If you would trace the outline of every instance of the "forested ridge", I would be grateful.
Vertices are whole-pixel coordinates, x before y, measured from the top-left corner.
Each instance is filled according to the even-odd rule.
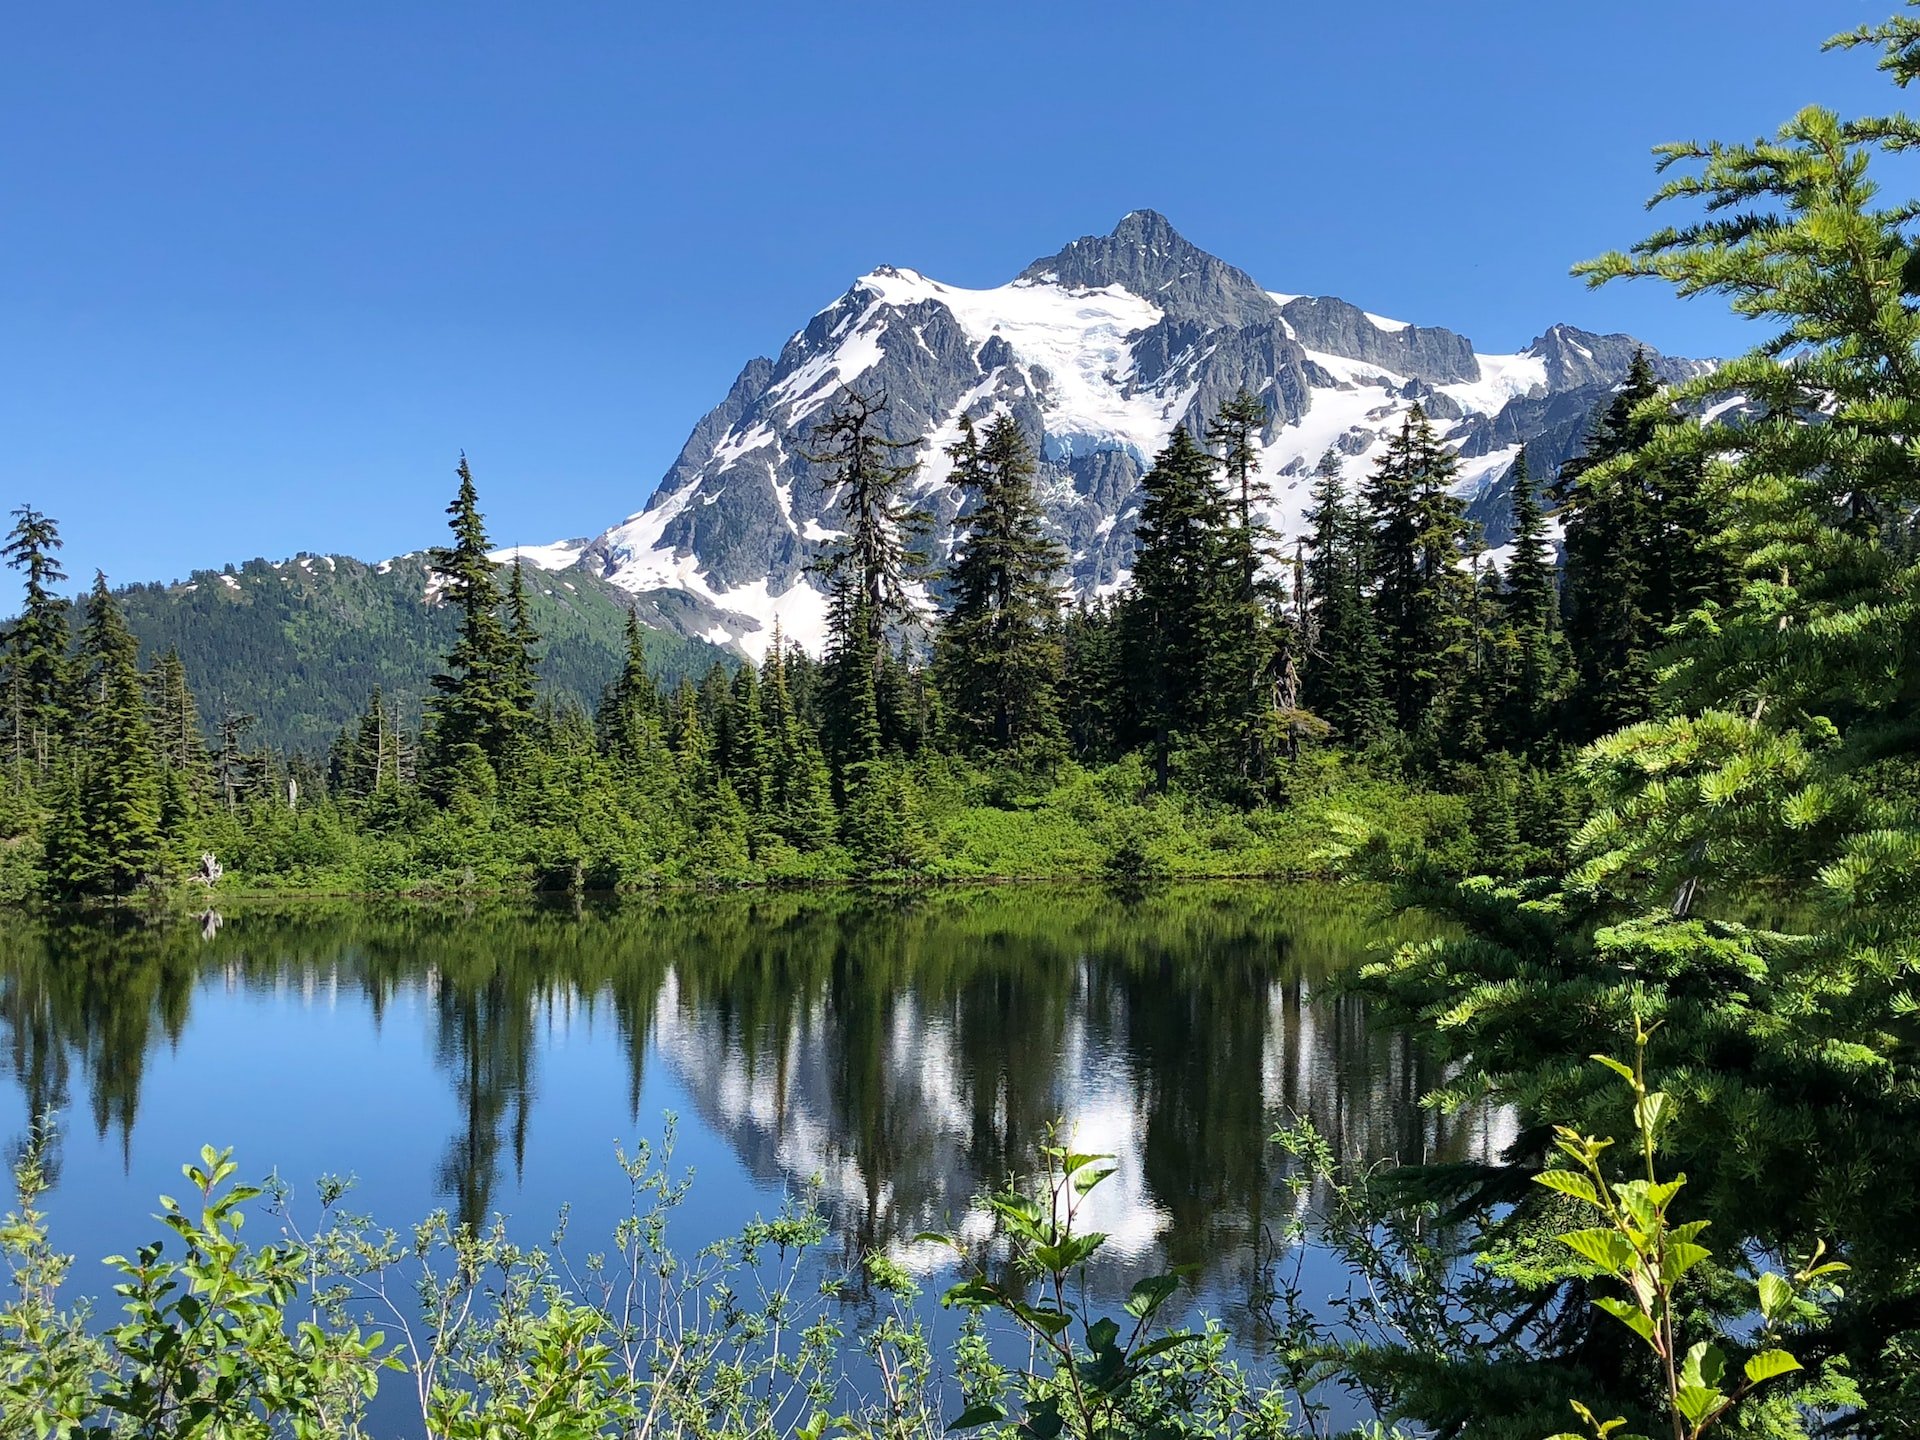
[[[229,711],[251,714],[253,742],[286,753],[324,754],[345,723],[357,718],[376,685],[409,729],[421,724],[429,678],[454,637],[454,614],[427,600],[430,576],[424,555],[414,554],[372,565],[344,556],[300,555],[282,563],[256,559],[218,571],[197,571],[181,583],[114,587],[146,668],[175,651],[187,670],[209,740],[218,736],[220,715]],[[628,596],[585,573],[555,576],[536,573],[528,601],[545,638],[539,663],[544,686],[556,697],[590,707],[618,668]],[[716,649],[655,626],[645,632],[650,662],[665,678],[702,674],[718,656]]]
[[[813,462],[839,499],[844,537],[822,564],[832,622],[822,658],[776,643],[765,663],[662,684],[630,619],[626,664],[589,712],[540,688],[541,635],[522,569],[493,567],[476,483],[462,460],[445,544],[428,557],[455,625],[418,730],[375,696],[321,758],[207,744],[177,656],[142,671],[120,602],[101,580],[75,618],[56,596],[58,528],[23,507],[4,553],[27,586],[6,650],[9,882],[21,896],[118,899],[165,887],[206,850],[255,883],[461,888],[937,875],[969,863],[1019,874],[1069,857],[1134,885],[1168,873],[1334,861],[1447,924],[1348,980],[1426,1044],[1448,1077],[1434,1104],[1510,1106],[1516,1139],[1490,1162],[1353,1173],[1304,1128],[1282,1132],[1355,1276],[1342,1332],[1282,1302],[1270,1407],[1190,1335],[1144,1340],[1174,1281],[1133,1294],[1131,1332],[1073,1309],[1067,1278],[1100,1244],[1059,1220],[1099,1158],[1045,1151],[1040,1191],[991,1201],[1019,1265],[970,1273],[949,1299],[1003,1319],[1030,1343],[1030,1371],[971,1377],[960,1425],[1039,1435],[1273,1434],[1316,1417],[1280,1397],[1333,1375],[1412,1433],[1478,1437],[1920,1435],[1920,784],[1920,202],[1883,197],[1873,176],[1920,143],[1920,121],[1805,109],[1765,140],[1663,146],[1665,229],[1578,268],[1595,285],[1638,279],[1725,301],[1766,333],[1751,353],[1669,388],[1638,364],[1567,467],[1513,487],[1510,545],[1496,565],[1452,490],[1456,462],[1418,409],[1364,474],[1322,462],[1307,535],[1287,546],[1257,525],[1257,396],[1233,396],[1199,434],[1177,428],[1145,477],[1131,583],[1107,603],[1061,608],[1058,552],[1038,523],[1030,439],[1004,414],[964,426],[951,452],[965,516],[944,575],[927,574],[906,435],[891,433],[884,396],[847,390],[813,434]],[[1896,86],[1920,77],[1920,21],[1906,15],[1835,42],[1873,48]]]

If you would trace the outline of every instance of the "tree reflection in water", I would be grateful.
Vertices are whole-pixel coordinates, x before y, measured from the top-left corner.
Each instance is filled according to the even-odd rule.
[[[968,1199],[1026,1164],[1051,1120],[1065,1118],[1080,1147],[1114,1153],[1119,1173],[1099,1193],[1098,1223],[1124,1264],[1208,1266],[1229,1296],[1258,1290],[1254,1244],[1287,1194],[1270,1131],[1290,1114],[1308,1115],[1348,1159],[1473,1158],[1496,1142],[1488,1118],[1447,1119],[1416,1103],[1434,1081],[1409,1036],[1374,1033],[1358,1000],[1335,994],[1330,982],[1385,937],[1351,892],[1255,886],[1179,888],[1127,900],[1096,889],[1019,888],[879,894],[762,893],[547,905],[307,905],[229,909],[224,921],[9,920],[0,972],[0,1020],[27,1118],[64,1109],[83,1087],[97,1132],[126,1146],[138,1121],[142,1066],[156,1045],[182,1041],[198,986],[361,995],[376,1026],[402,995],[423,1000],[436,1065],[456,1097],[459,1126],[447,1140],[434,1183],[460,1219],[478,1223],[495,1208],[504,1163],[524,1163],[546,1035],[582,1016],[610,1015],[625,1062],[628,1112],[639,1124],[649,1057],[671,1065],[700,1114],[757,1178],[802,1183],[816,1176],[848,1253],[881,1246],[909,1264],[933,1262],[910,1237],[968,1223]]]

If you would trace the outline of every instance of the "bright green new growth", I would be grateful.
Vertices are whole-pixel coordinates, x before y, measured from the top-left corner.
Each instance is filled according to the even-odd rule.
[[[1604,1160],[1614,1141],[1597,1139],[1565,1126],[1555,1126],[1555,1146],[1574,1166],[1548,1169],[1534,1176],[1536,1183],[1593,1211],[1601,1223],[1556,1237],[1597,1274],[1613,1279],[1630,1297],[1598,1296],[1593,1302],[1643,1341],[1657,1361],[1675,1440],[1698,1440],[1766,1382],[1803,1369],[1799,1360],[1775,1342],[1780,1324],[1797,1317],[1815,1283],[1849,1268],[1837,1262],[1821,1263],[1822,1247],[1791,1277],[1764,1270],[1756,1280],[1754,1305],[1765,1328],[1733,1377],[1722,1345],[1707,1339],[1684,1346],[1676,1296],[1688,1274],[1712,1255],[1699,1241],[1710,1221],[1675,1222],[1670,1213],[1686,1184],[1685,1175],[1660,1180],[1656,1163],[1659,1135],[1672,1117],[1672,1098],[1646,1086],[1645,1059],[1650,1029],[1639,1026],[1632,1065],[1599,1054],[1591,1058],[1619,1074],[1631,1086],[1640,1173],[1630,1180],[1609,1179]],[[1601,1421],[1577,1399],[1572,1406],[1592,1432],[1592,1440],[1609,1440],[1628,1423],[1623,1418]],[[1564,1433],[1551,1440],[1584,1440]],[[1623,1433],[1618,1440],[1643,1440]]]
[[[1030,1184],[1013,1183],[985,1201],[1009,1250],[1010,1268],[978,1258],[967,1265],[972,1274],[947,1292],[942,1303],[1011,1320],[1038,1359],[1012,1375],[996,1368],[977,1374],[967,1388],[967,1406],[948,1428],[959,1432],[1012,1423],[1013,1433],[1036,1440],[1129,1440],[1133,1437],[1271,1437],[1289,1433],[1289,1412],[1281,1391],[1256,1385],[1224,1354],[1225,1334],[1212,1325],[1198,1332],[1171,1328],[1169,1306],[1182,1289],[1178,1275],[1162,1273],[1135,1281],[1119,1316],[1096,1315],[1087,1297],[1087,1271],[1108,1239],[1081,1219],[1087,1197],[1114,1173],[1111,1156],[1079,1153],[1051,1140],[1040,1148],[1041,1169]],[[925,1235],[924,1239],[964,1249],[947,1235]],[[1023,1413],[1013,1422],[1009,1407],[1017,1401]]]

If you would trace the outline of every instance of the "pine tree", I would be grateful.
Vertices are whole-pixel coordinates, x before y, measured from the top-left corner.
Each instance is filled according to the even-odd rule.
[[[1216,700],[1217,711],[1210,728],[1218,763],[1241,781],[1261,782],[1269,762],[1268,751],[1283,695],[1289,712],[1297,713],[1293,634],[1275,620],[1279,597],[1276,588],[1263,578],[1276,536],[1254,516],[1256,507],[1271,497],[1258,471],[1258,438],[1269,416],[1265,404],[1244,389],[1221,406],[1206,432],[1208,445],[1217,448],[1231,517],[1221,536],[1221,562],[1232,574],[1231,588],[1223,587],[1214,601],[1219,610],[1213,621],[1222,689]],[[1294,720],[1286,726],[1289,747]]]
[[[920,439],[896,440],[883,433],[886,400],[847,388],[827,419],[813,428],[810,461],[827,469],[824,487],[837,495],[844,532],[815,566],[827,579],[829,604],[828,701],[833,735],[841,768],[878,759],[884,746],[903,739],[883,726],[881,688],[895,630],[915,628],[921,617],[909,585],[926,557],[914,546],[928,518],[906,498],[906,487],[918,466],[893,458],[917,449]]]
[[[760,677],[761,724],[770,751],[768,811],[780,836],[799,850],[815,850],[831,841],[838,822],[832,799],[831,775],[818,742],[790,694],[789,677],[797,655],[804,663],[804,653],[787,648],[777,621]]]
[[[1061,742],[1057,689],[1061,658],[1056,626],[1060,603],[1054,577],[1066,562],[1063,550],[1043,533],[1044,514],[1033,492],[1035,461],[1015,419],[1003,414],[989,426],[983,441],[963,415],[960,440],[948,451],[955,463],[949,480],[972,502],[956,523],[956,554],[949,571],[949,601],[937,651],[937,678],[949,718],[965,746],[1010,758],[1024,751],[1047,757],[1057,753]]]
[[[754,666],[746,663],[734,673],[727,703],[723,764],[725,776],[749,816],[751,833],[756,836],[776,827],[777,817],[773,785],[774,751],[766,729],[758,676]]]
[[[61,898],[124,897],[154,876],[161,861],[162,786],[156,748],[137,662],[137,647],[103,575],[97,574],[88,602],[79,658],[85,678],[78,726],[79,752],[68,798],[49,833],[47,867],[50,888]]]
[[[172,842],[185,839],[193,822],[204,813],[212,798],[214,783],[212,767],[192,690],[177,650],[170,647],[145,678],[149,718],[162,777],[162,831]]]
[[[531,619],[521,560],[516,556],[510,569],[505,605],[506,632],[502,676],[503,695],[509,708],[511,733],[518,739],[532,734],[537,706],[538,684],[538,659],[535,647],[541,638]]]
[[[457,468],[458,491],[447,509],[453,544],[430,551],[428,568],[443,587],[444,601],[459,612],[458,634],[442,673],[434,675],[429,737],[429,786],[444,800],[460,776],[488,788],[482,767],[497,775],[513,742],[522,736],[524,723],[513,638],[499,616],[501,598],[488,552],[489,543],[470,469],[463,453]]]
[[[602,746],[608,754],[628,763],[662,745],[660,696],[648,666],[642,631],[635,611],[629,607],[625,624],[625,649],[621,671],[602,699],[596,724]]]
[[[1222,676],[1217,622],[1240,577],[1226,562],[1221,541],[1227,515],[1214,457],[1198,446],[1184,426],[1177,426],[1141,483],[1142,503],[1135,527],[1136,560],[1122,624],[1138,722],[1151,751],[1158,786],[1167,786],[1175,748],[1205,739],[1209,722],[1228,697],[1237,698],[1238,677]]]
[[[23,610],[6,636],[7,712],[7,741],[14,763],[29,762],[43,773],[50,762],[53,744],[61,726],[70,636],[67,603],[51,588],[66,577],[55,554],[63,545],[55,520],[25,504],[11,512],[15,522],[1,551],[10,567],[25,573]]]
[[[248,749],[242,741],[257,723],[257,715],[228,708],[222,713],[219,728],[220,739],[214,762],[216,781],[224,807],[230,812],[259,797],[264,791],[264,770],[262,753],[257,749]]]
[[[147,677],[147,689],[151,719],[161,764],[182,773],[203,770],[207,763],[207,750],[195,700],[177,649],[170,647],[159,659]]]
[[[1539,757],[1551,748],[1569,664],[1559,626],[1557,591],[1559,579],[1546,535],[1546,518],[1530,475],[1524,448],[1515,463],[1511,504],[1511,547],[1501,592],[1501,678],[1495,689],[1495,709],[1489,723],[1496,744],[1517,754]]]
[[[1565,629],[1577,676],[1570,718],[1577,738],[1588,738],[1651,714],[1653,685],[1652,652],[1658,642],[1660,621],[1649,612],[1652,520],[1646,513],[1649,488],[1636,470],[1623,473],[1602,469],[1622,457],[1646,452],[1657,425],[1640,411],[1660,388],[1645,351],[1636,351],[1624,386],[1616,393],[1589,436],[1583,454],[1562,467],[1559,484],[1565,522]]]
[[[345,734],[336,754],[332,779],[334,791],[345,798],[367,799],[383,786],[400,786],[402,736],[396,719],[380,688],[375,685],[360,720]]]
[[[1111,600],[1082,601],[1061,619],[1063,674],[1060,691],[1066,742],[1072,754],[1085,764],[1117,759],[1123,749],[1128,725],[1127,698],[1128,690],[1118,606]]]
[[[1371,557],[1371,532],[1356,502],[1347,496],[1338,457],[1330,450],[1319,461],[1306,524],[1302,569],[1307,596],[1302,642],[1306,657],[1301,696],[1307,709],[1327,722],[1351,746],[1362,749],[1383,737],[1393,725],[1385,699],[1385,659],[1374,624],[1366,583]]]
[[[1460,679],[1469,662],[1471,581],[1462,566],[1463,547],[1469,532],[1462,502],[1450,492],[1456,473],[1455,457],[1440,442],[1420,405],[1415,404],[1362,490],[1370,527],[1371,606],[1385,656],[1384,688],[1399,728],[1410,736],[1424,735],[1429,747],[1436,741],[1440,716],[1436,708],[1448,685]]]

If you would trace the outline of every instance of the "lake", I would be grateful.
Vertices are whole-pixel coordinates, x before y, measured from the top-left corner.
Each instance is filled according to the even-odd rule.
[[[204,1143],[232,1147],[243,1176],[280,1175],[304,1195],[323,1174],[355,1176],[354,1206],[401,1227],[439,1206],[471,1221],[505,1213],[525,1240],[544,1240],[563,1204],[583,1245],[605,1236],[627,1202],[614,1146],[675,1128],[674,1166],[695,1172],[677,1234],[689,1246],[720,1236],[815,1184],[843,1259],[878,1247],[937,1283],[941,1252],[912,1237],[960,1225],[974,1196],[1029,1163],[1050,1122],[1064,1120],[1078,1148],[1114,1155],[1118,1173],[1095,1197],[1112,1277],[1188,1264],[1194,1300],[1257,1347],[1258,1241],[1289,1213],[1283,1156],[1266,1141],[1278,1122],[1303,1114],[1349,1159],[1466,1158],[1494,1145],[1487,1120],[1440,1117],[1417,1103],[1437,1079],[1409,1035],[1376,1032],[1361,1002],[1328,985],[1389,936],[1360,899],[1340,889],[1235,885],[1169,889],[1130,900],[1098,889],[1022,887],[885,894],[763,893],[557,904],[252,906],[190,923],[7,921],[0,998],[8,1060],[0,1133],[23,1138],[34,1114],[57,1117],[51,1216],[55,1243],[81,1256],[75,1280],[97,1294],[108,1282],[96,1259],[156,1236],[155,1202]]]

